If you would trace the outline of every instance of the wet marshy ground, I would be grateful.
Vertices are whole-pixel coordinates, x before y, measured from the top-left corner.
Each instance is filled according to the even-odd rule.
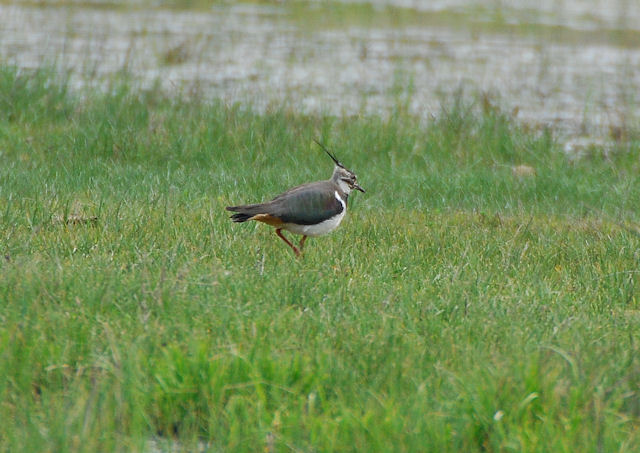
[[[123,69],[144,85],[156,82],[175,93],[250,103],[259,107],[285,103],[299,111],[320,111],[338,114],[373,113],[390,114],[400,103],[414,113],[425,116],[436,113],[453,92],[480,93],[512,112],[518,119],[538,127],[553,127],[567,140],[585,136],[606,140],[618,138],[627,128],[637,126],[640,78],[640,4],[622,0],[574,0],[485,4],[471,0],[340,2],[144,2],[99,2],[0,2],[0,60],[26,69],[51,64],[70,71],[74,85],[100,84]]]

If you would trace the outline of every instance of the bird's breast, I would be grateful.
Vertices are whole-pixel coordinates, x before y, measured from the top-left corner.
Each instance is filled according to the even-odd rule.
[[[305,225],[289,223],[281,227],[295,234],[299,234],[307,236],[317,236],[329,233],[339,226],[345,215],[347,206],[345,200],[342,199],[339,193],[335,190],[334,195],[342,208],[337,214],[317,223],[309,225]]]
[[[281,227],[295,234],[299,234],[307,236],[318,236],[326,234],[337,228],[345,216],[346,210],[345,208],[339,214],[332,217],[319,223],[312,225],[284,224]]]

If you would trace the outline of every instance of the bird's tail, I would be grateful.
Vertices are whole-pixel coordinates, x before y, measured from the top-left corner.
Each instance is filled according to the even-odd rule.
[[[237,212],[230,217],[232,221],[237,222],[245,222],[249,220],[256,215],[264,212],[262,208],[264,204],[256,204],[252,205],[248,205],[234,206],[226,207],[225,209],[232,212]]]
[[[234,214],[230,217],[233,222],[245,222],[254,216],[244,213],[237,213],[235,214]]]

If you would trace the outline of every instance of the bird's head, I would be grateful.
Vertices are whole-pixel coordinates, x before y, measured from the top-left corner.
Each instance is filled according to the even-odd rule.
[[[332,176],[332,180],[339,185],[341,189],[344,193],[348,194],[355,189],[360,191],[364,193],[365,191],[357,182],[357,178],[356,174],[342,166],[336,165]]]
[[[324,150],[335,163],[333,174],[331,180],[338,184],[342,191],[348,195],[353,189],[358,190],[364,193],[365,191],[357,182],[357,177],[355,173],[348,169],[330,152],[322,144],[316,140],[315,142]]]

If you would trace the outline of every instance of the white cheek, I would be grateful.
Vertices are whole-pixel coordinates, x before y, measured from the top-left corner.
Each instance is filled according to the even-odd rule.
[[[340,187],[341,191],[347,194],[348,196],[352,190],[346,182],[340,179],[339,181],[338,179],[338,186]]]

